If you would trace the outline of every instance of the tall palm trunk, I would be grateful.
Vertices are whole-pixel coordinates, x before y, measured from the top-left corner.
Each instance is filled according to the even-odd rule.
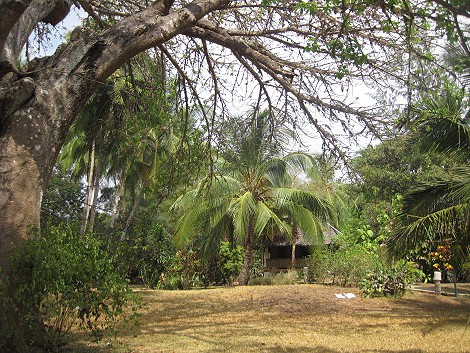
[[[126,236],[127,233],[132,221],[139,206],[140,202],[140,192],[134,197],[134,201],[132,207],[132,208],[127,218],[124,230],[122,231],[120,240],[123,241],[125,240]]]
[[[89,162],[89,168],[87,180],[87,190],[85,198],[84,207],[84,211],[83,220],[80,232],[81,236],[86,232],[90,214],[91,207],[93,196],[94,177],[95,155],[95,141],[93,141],[91,148]]]
[[[242,270],[239,276],[239,285],[247,285],[249,281],[250,277],[250,273],[252,260],[253,247],[254,229],[254,223],[253,219],[250,219],[248,226],[247,239],[246,237],[245,246],[244,262],[243,265]]]
[[[118,216],[119,204],[120,199],[124,191],[124,173],[122,172],[120,176],[118,185],[116,185],[116,192],[114,197],[112,213],[111,212],[110,227],[113,228],[117,217]]]
[[[295,268],[296,250],[296,244],[298,240],[299,234],[297,226],[296,227],[295,223],[292,229],[292,242],[291,261],[291,268],[293,269]]]
[[[88,229],[90,232],[93,231],[94,226],[95,222],[96,214],[97,203],[99,194],[100,186],[99,181],[100,183],[101,173],[101,162],[102,160],[100,151],[98,151],[98,155],[97,157],[94,176],[93,191],[93,197],[90,211],[90,215]]]

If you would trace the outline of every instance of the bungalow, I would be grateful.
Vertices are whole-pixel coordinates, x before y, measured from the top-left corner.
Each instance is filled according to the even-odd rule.
[[[263,260],[266,271],[271,272],[276,272],[288,269],[290,268],[301,269],[306,265],[306,259],[311,253],[315,244],[306,239],[302,233],[300,233],[293,249],[292,241],[286,239],[285,235],[276,236],[272,241],[268,241],[264,247]],[[340,232],[336,228],[329,224],[328,223],[323,231],[323,243],[329,245],[332,241]]]

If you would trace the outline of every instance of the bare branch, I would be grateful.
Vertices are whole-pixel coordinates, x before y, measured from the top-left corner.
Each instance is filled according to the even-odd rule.
[[[200,99],[200,97],[197,93],[197,89],[192,81],[186,74],[184,70],[166,49],[164,46],[159,46],[159,48],[177,70],[178,72],[188,84],[195,98],[205,122],[207,131],[210,137],[211,135],[212,128],[211,120],[207,115],[206,111],[206,107]],[[211,144],[211,139],[208,139],[208,151],[210,162],[211,168],[213,165],[213,159],[210,146]]]

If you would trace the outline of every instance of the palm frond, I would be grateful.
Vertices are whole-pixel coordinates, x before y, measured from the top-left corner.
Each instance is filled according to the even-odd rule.
[[[255,236],[259,236],[263,233],[269,221],[275,224],[280,233],[286,233],[290,235],[292,230],[290,226],[286,223],[281,220],[272,209],[262,202],[258,202],[254,227],[254,232]]]
[[[449,197],[455,202],[468,203],[470,200],[470,166],[464,166],[462,167],[457,167],[453,168],[449,171],[450,183],[450,191]]]
[[[315,165],[315,160],[313,156],[309,154],[302,152],[295,152],[291,153],[282,158],[287,162],[289,167],[289,171],[291,174],[306,173]]]
[[[203,202],[198,207],[194,207],[186,212],[184,216],[180,217],[179,221],[177,222],[176,229],[173,239],[175,246],[179,247],[183,247],[189,243],[200,231],[204,229],[206,224],[208,220],[208,216],[207,209],[205,208]]]
[[[212,175],[214,176],[209,176],[201,180],[197,188],[199,197],[205,197],[208,195],[213,198],[228,197],[231,195],[235,195],[239,192],[240,188],[240,182],[236,179],[228,175]]]
[[[470,122],[468,116],[465,114],[468,108],[464,106],[464,92],[448,84],[444,88],[442,92],[437,92],[422,99],[415,109],[414,112],[417,117],[416,121],[419,134],[419,142],[421,150],[429,150],[446,153],[451,153],[466,159],[470,158]]]
[[[292,177],[288,174],[288,165],[284,159],[280,158],[274,158],[267,161],[259,167],[259,178],[264,178],[269,181],[270,185],[277,187],[284,185],[290,185],[292,181]]]
[[[276,209],[282,210],[286,210],[294,205],[297,206],[301,206],[307,209],[319,219],[324,222],[328,221],[336,224],[337,218],[336,213],[333,206],[327,201],[310,192],[289,188],[275,188],[270,190],[269,195]]]
[[[256,206],[256,202],[251,191],[247,191],[239,197],[234,199],[230,204],[228,213],[231,215],[233,221],[234,227],[234,231],[235,237],[240,240],[245,238],[248,230],[249,223],[253,218],[255,212]]]
[[[293,177],[303,173],[306,174],[310,168],[314,165],[314,160],[311,155],[301,152],[294,152],[296,153],[291,153],[281,158],[273,158],[265,163],[263,166],[264,173],[273,186],[278,187],[291,185]]]
[[[444,58],[447,64],[451,66],[455,72],[460,73],[462,77],[463,84],[469,87],[470,83],[470,58],[467,53],[463,48],[461,43],[457,42],[458,43],[451,44],[446,47],[447,54]],[[468,28],[467,33],[468,35]]]
[[[451,168],[446,176],[437,178],[420,183],[412,190],[408,194],[404,195],[403,202],[402,213],[417,216],[423,216],[431,212],[456,204],[465,203],[470,200],[470,166]]]
[[[292,207],[290,216],[294,223],[302,232],[305,237],[312,243],[318,245],[323,244],[323,236],[322,221],[318,218],[309,210],[303,207]]]
[[[197,195],[197,190],[191,190],[177,198],[174,202],[170,207],[170,210],[180,210],[191,209],[196,202],[198,202]]]
[[[231,219],[227,213],[224,213],[221,217],[217,218],[219,220],[215,223],[213,223],[209,230],[208,236],[202,238],[203,255],[208,257],[216,251],[221,241],[226,237],[231,238],[233,231],[233,227]]]
[[[401,256],[405,254],[407,250],[411,249],[418,252],[420,248],[425,247],[427,243],[451,239],[455,241],[460,241],[458,232],[456,231],[459,227],[456,225],[469,217],[469,204],[458,204],[435,211],[422,216],[413,216],[406,213],[403,213],[398,216],[398,222],[394,234],[389,240],[387,245],[389,250],[392,254]]]

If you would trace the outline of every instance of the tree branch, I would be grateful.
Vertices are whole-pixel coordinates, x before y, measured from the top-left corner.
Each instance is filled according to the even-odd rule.
[[[209,136],[211,135],[211,125],[210,120],[206,112],[206,107],[200,99],[200,97],[197,93],[197,89],[191,79],[187,76],[185,72],[178,63],[166,49],[164,46],[159,46],[159,48],[162,52],[169,60],[173,66],[177,69],[178,72],[188,84],[194,96],[203,116],[207,129]],[[211,169],[214,163],[212,155],[209,148],[209,156]],[[209,147],[211,142],[209,141]]]
[[[32,0],[0,0],[0,12],[2,15],[2,19],[0,22],[0,53],[3,53],[4,47],[8,36],[12,29],[15,25],[21,16],[32,2]]]
[[[25,9],[24,5],[27,1],[23,2],[20,10],[24,9],[23,12],[11,27],[11,20],[6,19],[6,23],[10,22],[10,26],[6,26],[9,30],[7,37],[0,53],[0,62],[7,62],[11,67],[16,69],[16,63],[24,46],[37,24],[42,21],[53,24],[56,24],[67,15],[70,5],[68,1],[60,0],[32,0]]]
[[[464,4],[461,6],[454,6],[447,1],[443,0],[431,0],[431,1],[440,6],[441,6],[449,11],[453,14],[455,15],[459,15],[465,17],[470,18],[470,3]]]

